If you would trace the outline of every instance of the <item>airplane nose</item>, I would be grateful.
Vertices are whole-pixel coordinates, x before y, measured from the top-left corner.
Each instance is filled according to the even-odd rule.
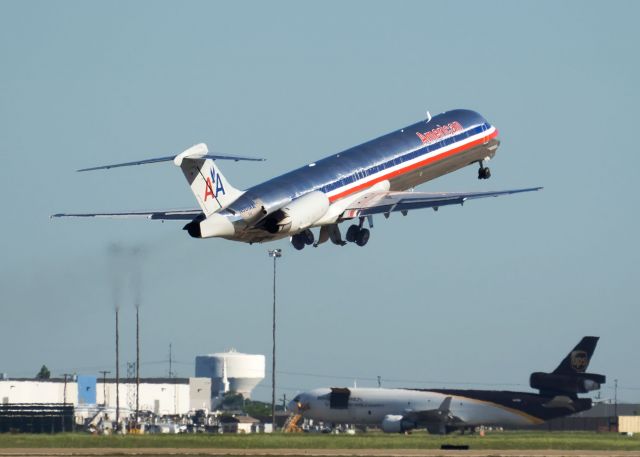
[[[288,410],[297,413],[302,413],[310,408],[307,399],[302,395],[297,395],[293,400],[288,403]]]

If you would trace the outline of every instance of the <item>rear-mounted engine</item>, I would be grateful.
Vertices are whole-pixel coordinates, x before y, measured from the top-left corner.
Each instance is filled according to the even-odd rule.
[[[541,392],[554,393],[574,394],[585,393],[600,389],[600,386],[606,382],[606,378],[604,375],[584,373],[572,374],[556,374],[550,373],[536,372],[531,374],[530,379],[530,386],[535,389],[539,389]]]
[[[281,232],[297,233],[311,226],[317,221],[324,216],[329,207],[329,199],[323,192],[315,191],[295,199],[284,207],[265,218],[262,225],[266,231],[273,234]]]

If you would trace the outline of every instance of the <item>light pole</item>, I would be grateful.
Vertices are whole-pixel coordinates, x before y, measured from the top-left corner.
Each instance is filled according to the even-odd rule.
[[[274,433],[276,429],[275,414],[275,408],[276,364],[276,260],[282,256],[282,249],[275,249],[273,250],[268,250],[268,255],[273,258],[273,302],[272,325],[272,403],[271,407],[272,417],[272,424]]]
[[[614,379],[614,415],[616,418],[616,422],[617,424],[618,416],[618,401],[617,397],[618,385],[618,379]]]
[[[100,372],[103,376],[103,405],[105,408],[105,410],[107,405],[106,386],[106,375],[110,373],[110,371],[104,370],[100,371]]]
[[[67,383],[68,379],[71,375],[67,373],[63,373],[64,381],[63,398],[62,419],[62,431],[65,432],[66,430],[65,416],[67,399]]]

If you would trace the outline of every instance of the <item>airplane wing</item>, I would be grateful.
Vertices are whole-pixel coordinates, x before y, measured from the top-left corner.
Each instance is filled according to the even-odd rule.
[[[346,219],[384,213],[386,215],[392,212],[399,211],[405,212],[411,210],[425,208],[432,208],[436,210],[441,206],[461,204],[468,200],[527,192],[542,190],[542,186],[533,188],[515,189],[499,191],[446,193],[404,192],[393,191],[381,192],[372,192],[353,202],[344,212],[341,217]]]
[[[443,434],[447,433],[447,428],[458,427],[464,425],[464,421],[452,413],[450,408],[452,397],[448,395],[437,409],[412,411],[407,411],[403,416],[404,419],[414,423],[417,428],[425,427],[431,434]]]
[[[201,209],[184,209],[183,210],[149,211],[119,212],[117,213],[60,213],[52,215],[51,218],[141,218],[159,220],[188,220],[190,221],[199,216],[204,215]]]

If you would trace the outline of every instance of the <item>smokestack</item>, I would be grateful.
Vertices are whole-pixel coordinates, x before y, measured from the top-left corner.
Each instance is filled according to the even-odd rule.
[[[116,306],[115,313],[115,340],[116,362],[116,431],[119,431],[120,406],[119,397],[119,308],[120,307]]]
[[[136,310],[136,382],[136,393],[135,416],[137,424],[139,413],[140,355],[140,322],[139,309],[141,301],[141,263],[145,253],[145,248],[140,245],[125,247],[118,243],[111,243],[108,247],[112,284],[113,297],[115,309],[116,327],[115,331],[116,335],[116,417],[117,427],[119,427],[120,413],[119,390],[120,378],[119,367],[119,309],[122,302],[123,288],[126,283],[127,276],[130,275],[130,284]]]
[[[140,349],[139,326],[139,302],[137,302],[136,307],[136,402],[135,419],[136,425],[138,424],[139,410],[139,395],[140,373]]]

